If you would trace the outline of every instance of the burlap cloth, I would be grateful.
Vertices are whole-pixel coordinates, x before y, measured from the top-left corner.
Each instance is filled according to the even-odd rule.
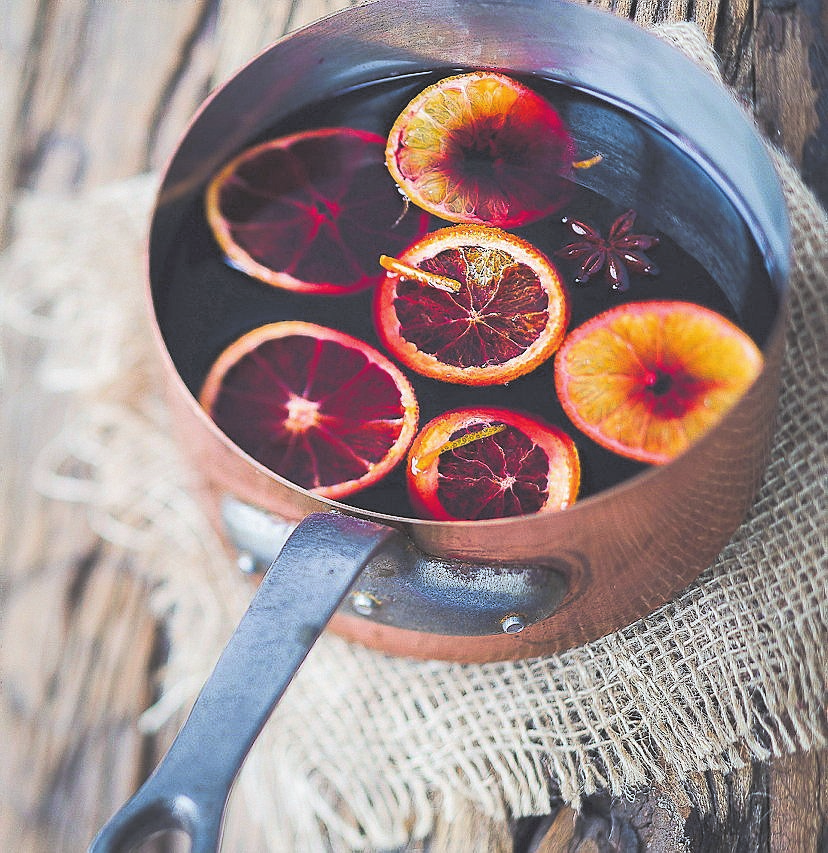
[[[824,212],[784,158],[774,153],[789,205],[793,228],[792,308],[778,432],[763,487],[748,518],[714,564],[675,600],[649,617],[588,645],[551,657],[482,666],[390,658],[327,635],[317,644],[254,749],[234,793],[265,829],[272,851],[387,849],[428,833],[438,807],[442,816],[462,812],[497,817],[547,813],[553,790],[570,803],[602,787],[618,796],[666,779],[684,783],[706,770],[728,771],[745,761],[826,746],[825,681],[826,598],[825,473],[826,326],[828,282],[828,221]],[[143,302],[143,244],[156,178],[144,175],[73,199],[29,196],[18,206],[14,241],[2,257],[3,321],[45,340],[35,378],[47,388],[73,395],[72,417],[53,444],[43,449],[34,478],[46,495],[87,504],[89,522],[103,537],[134,552],[134,563],[158,583],[154,602],[170,628],[171,648],[162,698],[139,722],[149,730],[187,709],[246,605],[251,591],[219,546],[188,489],[191,480],[169,435]],[[659,32],[716,73],[708,44],[692,24],[663,26]]]

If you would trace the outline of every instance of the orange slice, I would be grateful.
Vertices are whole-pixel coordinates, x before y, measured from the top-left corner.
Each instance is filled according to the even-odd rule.
[[[576,149],[568,130],[554,107],[532,89],[505,75],[484,70],[445,78],[423,90],[406,106],[391,128],[386,149],[386,164],[395,181],[410,200],[427,211],[452,222],[484,223],[502,227],[516,227],[534,221],[559,209],[570,197],[572,185],[568,179]]]
[[[223,352],[208,373],[200,394],[200,403],[227,436],[254,459],[295,484],[328,498],[340,498],[376,482],[402,460],[416,432],[419,406],[410,383],[395,365],[367,344],[339,331],[300,321],[285,321],[259,327],[239,338]]]
[[[406,366],[420,374],[447,382],[470,385],[502,384],[533,370],[554,353],[564,337],[569,317],[569,299],[558,271],[544,254],[522,239],[501,230],[479,225],[458,225],[435,231],[403,252],[396,261],[457,284],[457,289],[430,285],[398,271],[389,273],[376,291],[374,307],[378,335],[390,352]]]
[[[722,315],[696,304],[668,301],[631,303],[605,311],[568,334],[555,359],[555,381],[559,399],[572,422],[597,443],[620,454],[644,462],[663,464],[674,458],[721,419],[757,377],[762,368],[763,355],[748,336]]]
[[[561,509],[575,502],[580,482],[580,466],[578,454],[572,439],[558,428],[532,416],[500,408],[452,410],[430,421],[417,436],[408,455],[407,476],[410,499],[417,512],[428,518],[444,520],[500,518]]]
[[[247,274],[275,286],[297,291],[325,294],[345,294],[376,284],[376,255],[381,251],[400,250],[426,231],[428,216],[418,211],[399,220],[402,204],[397,190],[383,163],[384,139],[376,134],[349,128],[326,128],[297,133],[252,147],[231,160],[211,181],[206,192],[206,216],[217,242],[231,263]]]

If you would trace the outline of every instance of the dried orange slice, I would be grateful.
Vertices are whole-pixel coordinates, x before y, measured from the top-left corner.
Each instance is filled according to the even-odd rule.
[[[621,305],[594,317],[568,335],[555,358],[555,382],[559,399],[571,421],[597,443],[622,455],[647,463],[662,464],[674,458],[716,423],[732,407],[761,371],[764,356],[750,338],[735,325],[714,311],[695,304],[673,301],[654,301]]]
[[[566,125],[550,103],[529,87],[501,73],[478,71],[445,78],[423,90],[406,106],[391,128],[386,149],[386,162],[391,175],[408,198],[423,209],[452,222],[482,223],[502,227],[515,227],[532,222],[559,209],[570,197],[572,185],[568,180],[576,150]]]
[[[264,282],[292,290],[324,294],[349,293],[372,285],[377,282],[376,259],[378,252],[401,249],[426,231],[428,217],[418,210],[398,221],[402,207],[397,189],[389,178],[383,160],[385,140],[377,134],[350,128],[323,128],[297,133],[257,145],[242,152],[221,169],[209,184],[205,199],[207,220],[222,251],[233,265]]]
[[[558,428],[535,417],[501,408],[451,410],[430,421],[418,434],[408,455],[407,476],[410,497],[415,510],[425,517],[443,520],[499,518],[561,509],[575,502],[580,482],[580,466],[578,454],[572,439]]]
[[[388,350],[406,366],[423,375],[448,382],[470,385],[503,384],[536,368],[556,351],[564,336],[569,318],[569,299],[559,273],[546,256],[524,240],[499,229],[478,225],[456,225],[430,233],[396,258],[408,266],[458,282],[458,290],[427,285],[398,272],[390,272],[377,289],[374,303],[377,332]]]
[[[367,344],[339,331],[300,321],[284,321],[256,328],[229,345],[210,369],[199,397],[202,406],[230,439],[261,464],[296,484],[328,498],[340,498],[376,482],[402,460],[417,430],[418,406],[412,386],[398,368]]]

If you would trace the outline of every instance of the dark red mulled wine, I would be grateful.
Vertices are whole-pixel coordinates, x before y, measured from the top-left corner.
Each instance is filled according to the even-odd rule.
[[[570,329],[603,311],[624,303],[651,300],[678,300],[700,304],[730,318],[762,347],[777,311],[777,300],[756,244],[725,191],[690,157],[649,125],[589,95],[535,76],[520,79],[553,104],[572,134],[579,159],[602,158],[596,166],[573,170],[571,198],[561,210],[523,227],[510,229],[552,258],[568,288],[572,311]],[[155,259],[156,309],[159,325],[175,365],[191,392],[197,396],[213,362],[229,344],[256,326],[283,320],[300,320],[340,330],[383,350],[372,321],[372,288],[340,295],[310,294],[269,286],[234,267],[219,248],[205,218],[204,193],[208,175],[204,183],[166,209],[164,227],[175,233],[164,256]],[[642,471],[646,466],[605,449],[576,430],[556,398],[552,358],[532,372],[503,386],[472,387],[442,382],[407,372],[419,401],[421,425],[451,408],[496,407],[530,412],[567,432],[575,440],[582,466],[580,498],[593,495]],[[315,128],[349,127],[385,136],[401,109],[425,86],[458,70],[447,69],[378,81],[343,92],[272,125],[267,134],[246,140],[244,148],[283,135]],[[556,254],[580,237],[573,234],[572,222],[586,223],[602,240],[628,210],[635,210],[635,232],[659,238],[647,254],[659,270],[654,276],[632,265],[626,270],[629,288],[618,290],[599,268],[583,283],[583,254],[567,258]],[[380,482],[345,499],[353,507],[400,516],[414,515],[406,492],[404,464],[399,466]],[[448,223],[431,216],[430,231]],[[422,215],[412,206],[403,219]]]

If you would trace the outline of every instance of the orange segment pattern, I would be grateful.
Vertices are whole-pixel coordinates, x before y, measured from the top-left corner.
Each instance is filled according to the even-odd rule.
[[[733,406],[762,369],[762,353],[744,333],[719,314],[699,306],[680,302],[654,302],[625,305],[599,315],[569,334],[556,358],[556,386],[563,406],[574,424],[597,442],[621,454],[646,462],[663,463],[672,459],[719,421],[722,415]]]

